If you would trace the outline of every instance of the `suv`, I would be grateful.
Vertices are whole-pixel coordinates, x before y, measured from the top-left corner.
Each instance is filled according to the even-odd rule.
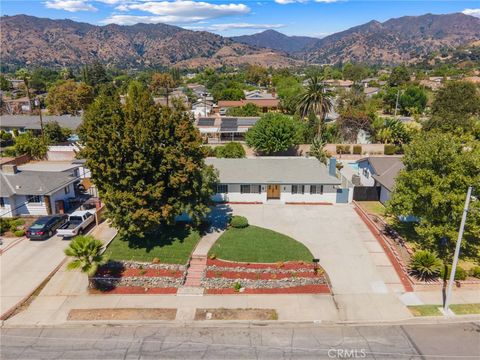
[[[60,214],[56,215],[42,217],[36,220],[28,229],[25,236],[31,240],[44,240],[54,235],[56,230],[65,223],[68,217],[67,215]]]

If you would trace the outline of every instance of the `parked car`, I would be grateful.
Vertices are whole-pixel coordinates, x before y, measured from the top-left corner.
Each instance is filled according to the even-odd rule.
[[[60,227],[57,231],[57,235],[66,238],[74,237],[74,236],[82,234],[85,230],[91,223],[95,221],[94,210],[88,210],[86,211],[75,211],[68,217],[68,221]]]
[[[223,116],[227,115],[227,108],[220,108],[219,113],[222,117]]]
[[[26,233],[26,237],[32,240],[44,240],[54,235],[56,230],[60,227],[66,222],[68,217],[67,215],[60,214],[58,215],[48,216],[42,217],[38,219],[27,229]]]

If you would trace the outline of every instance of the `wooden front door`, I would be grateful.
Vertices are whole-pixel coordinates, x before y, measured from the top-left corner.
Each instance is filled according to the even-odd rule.
[[[280,199],[280,186],[278,185],[268,185],[267,188],[267,199]]]

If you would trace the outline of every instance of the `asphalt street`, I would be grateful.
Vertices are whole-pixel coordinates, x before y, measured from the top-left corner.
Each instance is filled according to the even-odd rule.
[[[300,325],[255,325],[245,326],[232,324],[205,326],[198,324],[191,326],[153,325],[119,326],[95,326],[91,325],[55,328],[1,328],[1,359],[104,359],[307,359],[343,359],[347,358],[374,359],[480,359],[480,323],[467,322],[463,323],[408,325],[344,326]]]

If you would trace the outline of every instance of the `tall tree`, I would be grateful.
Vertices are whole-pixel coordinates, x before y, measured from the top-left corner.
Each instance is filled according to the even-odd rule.
[[[247,132],[246,137],[247,145],[253,148],[258,152],[269,155],[289,150],[294,145],[299,144],[300,136],[298,123],[289,116],[278,113],[267,113]]]
[[[14,151],[17,156],[27,154],[34,159],[43,159],[49,149],[43,139],[36,137],[30,132],[26,132],[15,137]]]
[[[84,110],[93,100],[93,88],[82,82],[81,83],[77,83],[72,80],[66,80],[68,81],[61,82],[55,85],[50,88],[46,99],[48,112],[56,115],[69,114],[77,115],[80,110]]]
[[[155,105],[150,93],[139,83],[131,82],[126,99],[126,105],[122,107],[119,97],[106,93],[99,96],[86,112],[80,133],[82,142],[85,146],[83,154],[87,160],[86,165],[92,172],[92,177],[106,206],[107,216],[122,234],[128,236],[140,236],[156,231],[159,226],[173,224],[176,216],[186,212],[195,222],[200,221],[209,210],[208,205],[217,178],[213,168],[205,165],[201,137],[195,128],[188,114],[176,108],[163,108]]]
[[[464,143],[461,139],[450,134],[444,134],[436,132],[423,132],[405,147],[405,154],[403,160],[405,167],[397,177],[394,192],[388,204],[388,211],[395,215],[414,215],[419,221],[415,228],[416,233],[420,236],[422,248],[442,253],[447,249],[451,255],[457,236],[468,186],[480,185],[480,144],[476,142]],[[480,202],[474,200],[471,204],[471,210],[468,214],[463,245],[463,255],[476,257],[480,256]],[[442,237],[447,239],[446,245]]]
[[[165,96],[167,108],[169,105],[169,95],[172,91],[176,84],[171,74],[167,73],[155,73],[152,75],[151,86],[152,91],[156,93],[160,93]]]
[[[419,114],[423,112],[427,104],[427,96],[424,90],[416,86],[410,86],[399,96],[399,104],[400,110],[402,114],[407,115]]]
[[[449,82],[437,92],[432,107],[432,117],[426,124],[425,129],[438,129],[442,131],[460,134],[469,133],[473,131],[475,126],[475,116],[480,116],[480,92],[473,83],[462,81]]]
[[[311,113],[315,114],[320,119],[317,129],[317,136],[320,136],[324,125],[324,121],[327,114],[333,107],[333,93],[324,86],[320,77],[314,76],[309,78],[307,87],[304,92],[300,96],[298,100],[298,110],[302,118],[306,118]]]
[[[46,123],[44,126],[43,133],[45,140],[48,144],[54,144],[59,143],[66,142],[71,134],[70,129],[61,127],[58,122],[55,121]]]
[[[394,87],[402,86],[410,81],[410,73],[408,69],[407,69],[405,65],[400,65],[392,69],[391,73],[388,79],[388,82],[389,86]]]

